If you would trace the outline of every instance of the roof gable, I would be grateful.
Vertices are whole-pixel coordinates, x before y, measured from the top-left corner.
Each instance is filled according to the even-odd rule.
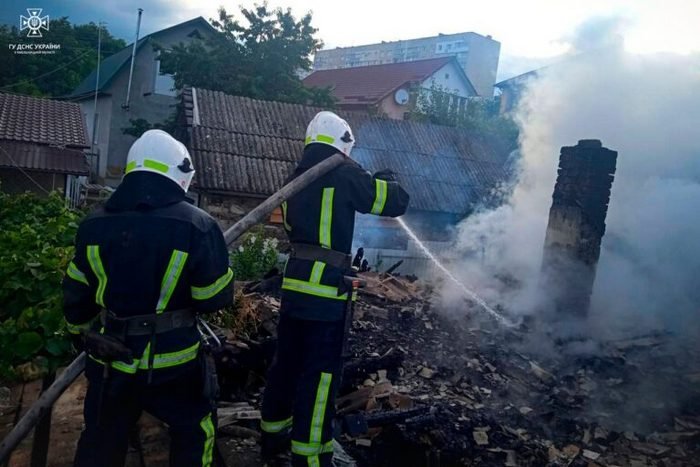
[[[101,92],[107,87],[120,71],[124,67],[130,62],[133,48],[133,42],[119,51],[102,60],[100,67],[100,78],[97,90]],[[137,54],[145,44],[152,40],[156,40],[160,36],[175,29],[189,27],[195,27],[197,26],[214,31],[214,29],[202,16],[177,24],[162,30],[147,35],[138,40],[136,47]],[[95,69],[66,97],[74,99],[94,93],[97,75],[97,70]]]
[[[397,63],[338,69],[319,70],[312,73],[303,80],[304,85],[308,87],[331,87],[333,95],[338,99],[338,104],[375,104],[400,87],[408,83],[421,83],[449,63],[455,62],[455,58],[450,56],[431,59]],[[475,89],[460,66],[454,67],[461,71],[460,75],[471,90]]]
[[[320,109],[301,105],[258,100],[201,89],[187,89],[183,94],[187,123],[191,131],[189,145],[196,169],[195,188],[203,191],[222,192],[254,196],[268,196],[281,187],[302,155],[306,125]],[[357,141],[352,157],[372,172],[388,168],[397,172],[400,181],[411,193],[411,209],[459,214],[467,214],[504,176],[503,166],[508,150],[483,136],[460,129],[407,121],[376,119],[358,113],[338,112],[353,128]]]

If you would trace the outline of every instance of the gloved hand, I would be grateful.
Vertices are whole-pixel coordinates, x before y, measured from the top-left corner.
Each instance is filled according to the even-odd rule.
[[[373,176],[373,178],[388,181],[395,181],[397,180],[395,172],[389,169],[383,169],[383,170],[376,172]]]
[[[106,361],[122,361],[126,363],[131,363],[133,359],[132,351],[120,341],[113,337],[98,333],[91,330],[85,333],[85,351],[92,356],[98,359]]]

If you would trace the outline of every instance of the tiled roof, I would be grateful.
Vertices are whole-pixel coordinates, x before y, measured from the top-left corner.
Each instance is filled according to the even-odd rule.
[[[262,101],[199,89],[190,89],[183,92],[185,113],[191,132],[189,144],[196,168],[195,187],[202,191],[224,192],[256,196],[268,196],[281,187],[301,156],[306,125],[320,109],[301,105]],[[399,180],[411,194],[411,209],[459,214],[467,213],[493,186],[504,178],[503,164],[508,150],[480,135],[473,135],[461,129],[405,121],[374,119],[356,113],[338,112],[352,125],[357,141],[352,157],[372,172],[388,168],[398,173]]]
[[[79,104],[41,98],[0,93],[0,139],[81,148],[89,147],[85,124]]]
[[[89,169],[85,154],[79,150],[11,141],[0,140],[0,167],[19,167],[23,169],[57,173],[63,173],[79,175],[88,175]]]
[[[339,105],[358,104],[375,104],[401,86],[410,83],[421,83],[450,62],[455,60],[454,57],[441,57],[431,59],[397,63],[315,71],[302,80],[305,86],[310,87],[330,88]],[[464,79],[473,90],[473,87],[466,76],[462,73]],[[461,70],[458,64],[457,69]]]

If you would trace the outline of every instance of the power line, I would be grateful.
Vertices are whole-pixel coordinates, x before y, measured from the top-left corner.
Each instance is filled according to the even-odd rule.
[[[50,75],[64,68],[80,59],[90,53],[93,50],[88,50],[72,60],[63,64],[60,66],[48,72],[33,78],[27,79],[11,84],[0,87],[0,90],[2,90],[13,87],[23,84],[35,81]]]

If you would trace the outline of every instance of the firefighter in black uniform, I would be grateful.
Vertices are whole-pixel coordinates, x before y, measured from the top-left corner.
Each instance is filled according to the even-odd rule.
[[[341,356],[344,337],[344,318],[349,291],[344,288],[343,276],[351,274],[351,248],[356,212],[395,217],[404,214],[410,198],[388,170],[373,176],[349,158],[355,140],[347,122],[331,112],[319,112],[308,126],[304,154],[292,177],[296,177],[311,167],[338,152],[348,157],[343,164],[316,180],[282,205],[284,226],[292,245],[292,251],[284,272],[276,357],[269,371],[262,407],[262,456],[269,462],[274,462],[275,456],[289,447],[290,436],[293,466],[330,466],[332,458],[332,422],[335,413],[334,405],[342,368]]]
[[[229,267],[227,249],[221,230],[210,216],[187,202],[185,196],[194,172],[189,154],[183,145],[162,130],[150,130],[143,134],[130,149],[123,181],[106,203],[83,220],[77,232],[75,256],[69,265],[64,283],[64,313],[70,332],[83,337],[88,354],[86,373],[89,383],[84,409],[85,428],[78,443],[75,466],[124,466],[130,431],[143,409],[167,423],[171,437],[170,466],[210,466],[212,461],[216,422],[210,393],[206,395],[199,333],[196,326],[196,314],[216,311],[232,302],[232,272]]]

